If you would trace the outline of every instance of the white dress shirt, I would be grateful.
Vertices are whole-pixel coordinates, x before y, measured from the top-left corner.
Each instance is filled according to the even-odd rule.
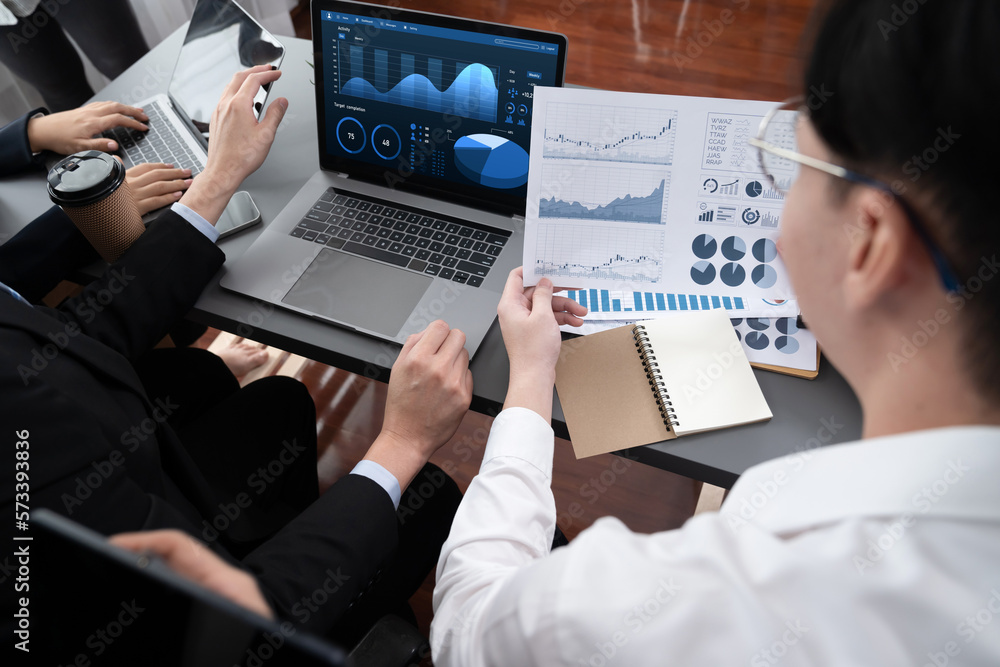
[[[1000,427],[960,427],[923,431],[800,452],[750,468],[738,481],[719,512],[699,515],[677,530],[648,535],[633,533],[615,518],[602,518],[568,545],[549,554],[556,516],[550,485],[554,433],[540,416],[521,407],[503,411],[494,422],[480,472],[465,495],[439,559],[431,639],[436,666],[529,666],[814,665],[846,666],[1000,665]]]

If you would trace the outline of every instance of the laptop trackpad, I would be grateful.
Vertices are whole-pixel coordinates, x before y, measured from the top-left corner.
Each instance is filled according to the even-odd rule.
[[[321,252],[282,300],[289,305],[330,318],[334,320],[388,336],[396,336],[434,278],[403,270],[340,252],[326,249]]]

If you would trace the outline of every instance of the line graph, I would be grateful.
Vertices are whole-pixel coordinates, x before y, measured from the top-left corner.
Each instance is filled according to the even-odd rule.
[[[393,50],[353,46],[338,50],[338,77],[341,92],[346,95],[492,122],[497,120],[498,76],[497,68],[482,64],[433,57]]]
[[[665,165],[672,165],[677,118],[677,111],[601,105],[562,103],[550,103],[547,108],[542,157],[553,158]]]
[[[539,217],[662,224],[667,192],[669,188],[669,173],[649,170],[623,169],[593,166],[572,166],[554,163],[543,163],[542,185],[539,203]]]
[[[663,263],[664,232],[657,229],[610,229],[606,227],[582,225],[541,224],[536,241],[535,270],[536,275],[628,281],[634,283],[654,283],[659,280]]]

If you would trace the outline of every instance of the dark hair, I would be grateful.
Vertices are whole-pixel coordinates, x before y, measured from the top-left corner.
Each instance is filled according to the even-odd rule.
[[[1000,153],[1000,133],[991,120],[1000,110],[1000,3],[995,0],[833,0],[825,5],[805,72],[805,92],[812,95],[810,117],[820,136],[846,166],[890,183],[920,214],[951,263],[965,291],[950,299],[953,318],[963,327],[966,364],[980,391],[1000,400],[1000,281],[993,258],[1000,248],[1000,212],[996,196],[1000,171],[995,164]]]

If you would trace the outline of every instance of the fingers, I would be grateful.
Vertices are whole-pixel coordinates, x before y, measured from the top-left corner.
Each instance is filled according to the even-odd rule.
[[[437,352],[448,337],[451,331],[447,324],[441,320],[436,320],[429,325],[424,331],[419,341],[416,342],[413,350],[422,354],[433,354]]]
[[[501,299],[503,302],[514,298],[519,297],[523,294],[523,267],[517,267],[511,271],[505,284]]]
[[[184,194],[182,190],[178,190],[164,195],[140,198],[135,198],[137,207],[141,216],[149,212],[165,207],[179,200]]]
[[[261,123],[265,127],[269,129],[273,132],[276,132],[287,110],[288,102],[286,98],[282,97],[275,100],[270,105]]]
[[[465,333],[458,329],[451,329],[438,351],[439,354],[443,355],[446,359],[456,361],[460,358],[461,354],[464,350],[466,339]]]
[[[130,168],[126,172],[126,178],[134,178],[155,169],[164,168],[169,168],[174,166],[162,163],[143,163]]]
[[[134,552],[151,552],[161,557],[169,567],[182,576],[217,593],[246,608],[267,618],[273,618],[273,613],[263,596],[255,579],[248,573],[228,564],[195,539],[177,530],[158,530],[150,532],[122,534],[110,538],[110,543]]]
[[[410,353],[415,345],[422,337],[425,330],[410,335],[406,340],[400,353],[397,358],[397,363],[403,361]]]
[[[523,281],[523,271],[522,267],[518,267],[513,270],[509,274],[506,282],[499,302],[497,308],[498,315],[502,317],[509,317],[525,309]]]
[[[588,309],[575,301],[566,297],[557,296],[553,296],[552,303],[552,310],[557,313],[559,312],[566,311],[581,317],[587,314]]]
[[[468,351],[464,346],[458,350],[458,353],[453,364],[453,370],[460,372],[463,378],[465,373],[468,369],[470,359]]]
[[[142,108],[130,106],[119,102],[109,101],[105,102],[94,103],[94,106],[101,105],[101,110],[106,113],[113,113],[126,115],[144,121],[150,120]]]
[[[99,119],[99,130],[103,131],[119,126],[142,131],[148,131],[148,126],[132,117],[119,113],[115,113],[104,116]]]
[[[265,84],[273,82],[280,78],[282,74],[281,70],[271,69],[270,66],[260,66],[266,68],[258,71],[251,71],[244,79],[234,95],[234,97],[245,97],[251,99],[256,96],[258,89]],[[252,68],[257,70],[260,68]]]
[[[175,185],[190,177],[190,169],[173,168],[172,165],[156,164],[151,166],[143,164],[126,171],[126,177],[130,179],[130,184],[134,187],[145,187],[161,183],[170,183]],[[159,190],[164,193],[169,190]],[[146,168],[139,171],[142,166]]]
[[[113,152],[119,147],[115,141],[104,138],[97,138],[95,139],[83,139],[79,140],[79,145],[76,152],[90,150],[94,150],[104,152]]]
[[[192,183],[189,169],[175,169],[168,165],[160,163],[139,165],[127,171],[127,179],[140,215],[169,205],[179,200],[184,192]]]
[[[146,197],[153,197],[169,193],[181,191],[186,189],[192,184],[192,179],[157,180],[149,179],[156,174],[153,173],[142,176],[150,182],[143,184],[135,184],[135,188],[138,195]]]
[[[157,530],[139,533],[127,533],[111,536],[110,543],[135,553],[150,552],[162,557],[173,569],[187,573],[196,580],[204,567],[203,550],[206,549],[189,536],[177,530]]]
[[[271,70],[271,65],[260,65],[236,73],[224,90],[222,98],[235,96],[242,86],[245,81],[251,74]]]
[[[559,326],[566,325],[570,325],[576,327],[582,326],[584,323],[583,319],[567,312],[556,312],[554,315],[555,319]]]
[[[540,279],[531,296],[532,304],[532,314],[552,312],[553,304],[553,286],[551,281],[547,278]]]

